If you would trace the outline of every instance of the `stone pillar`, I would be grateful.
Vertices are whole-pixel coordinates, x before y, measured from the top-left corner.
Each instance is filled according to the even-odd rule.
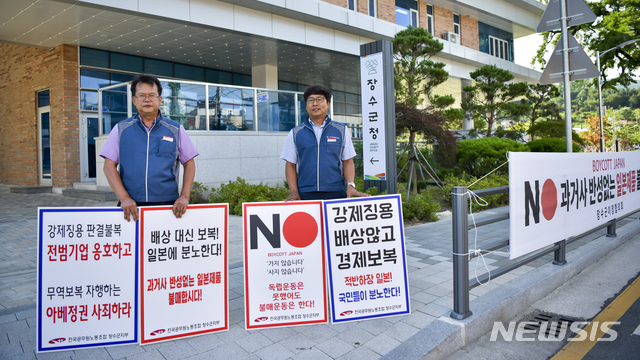
[[[277,66],[265,64],[260,65],[256,65],[252,66],[252,87],[271,89],[278,89],[278,70]]]

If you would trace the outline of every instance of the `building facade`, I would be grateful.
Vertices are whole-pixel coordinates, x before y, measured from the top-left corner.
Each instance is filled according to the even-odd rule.
[[[381,39],[390,40],[408,25],[426,28],[445,45],[437,60],[445,62],[451,78],[437,90],[461,99],[463,86],[470,84],[469,72],[489,63],[511,71],[517,81],[537,82],[540,72],[514,64],[514,39],[534,33],[545,6],[536,0],[311,0],[89,0],[36,0],[20,1],[0,0],[2,11],[0,27],[0,144],[5,154],[0,160],[0,183],[16,185],[49,185],[61,190],[81,183],[107,189],[100,156],[96,156],[112,126],[132,111],[125,85],[135,73],[144,72],[156,75],[166,83],[162,112],[184,123],[201,154],[196,159],[196,181],[212,187],[241,177],[250,182],[283,183],[284,163],[279,157],[288,130],[305,116],[300,94],[309,84],[322,83],[333,89],[332,117],[349,125],[357,138],[361,121],[359,65],[360,45]]]

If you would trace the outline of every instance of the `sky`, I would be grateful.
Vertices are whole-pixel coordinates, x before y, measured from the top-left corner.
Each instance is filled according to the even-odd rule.
[[[539,63],[534,66],[530,64],[531,60],[535,55],[539,47],[542,42],[542,36],[539,34],[533,34],[520,38],[514,39],[514,51],[515,63],[529,68],[533,68],[537,70],[542,71]],[[545,57],[548,58],[552,54],[548,51]]]
[[[530,64],[531,60],[535,55],[542,41],[542,36],[538,33],[519,38],[514,40],[514,48],[515,63],[523,66],[537,70],[542,72],[544,70],[538,63],[533,66]],[[608,78],[615,77],[618,70],[614,69],[609,69],[606,73]],[[635,77],[639,84],[633,86],[640,86],[640,78],[639,71],[635,71]],[[548,61],[551,55],[551,48],[545,55],[545,59]],[[587,53],[595,65],[597,59],[588,52]]]

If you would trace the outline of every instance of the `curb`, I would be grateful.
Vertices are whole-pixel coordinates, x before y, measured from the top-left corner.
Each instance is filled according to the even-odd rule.
[[[469,306],[474,315],[464,320],[456,320],[447,316],[442,316],[397,347],[385,355],[382,359],[440,359],[445,358],[492,330],[494,321],[507,321],[523,313],[527,308],[553,291],[559,286],[579,273],[610,252],[640,233],[640,222],[636,221],[618,228],[615,239],[603,235],[566,254],[567,264],[563,266],[554,265],[550,262],[534,270],[471,301]]]

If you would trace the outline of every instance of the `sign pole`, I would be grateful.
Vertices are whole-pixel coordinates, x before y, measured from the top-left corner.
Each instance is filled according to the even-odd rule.
[[[595,67],[582,48],[567,30],[568,27],[596,21],[596,16],[584,0],[550,0],[537,28],[537,33],[561,29],[561,41],[556,46],[540,79],[540,84],[551,84],[559,81],[554,80],[562,74],[564,86],[566,133],[566,153],[572,153],[572,125],[570,81],[586,79],[600,76],[599,69]],[[556,56],[561,53],[561,65]],[[562,73],[558,72],[562,66]]]
[[[394,74],[393,63],[393,43],[385,39],[360,45],[361,67],[366,63],[367,56],[380,54],[382,61],[378,68],[383,72],[378,74],[384,85],[381,89],[382,93],[376,93],[382,95],[373,100],[371,96],[372,84],[368,84],[368,79],[363,74],[363,69],[361,69],[361,85],[363,155],[363,164],[365,180],[364,185],[365,190],[371,187],[377,187],[380,192],[386,191],[390,194],[397,193],[396,142],[395,117]],[[384,179],[373,179],[372,175],[380,174],[380,171],[373,170],[377,164],[382,164],[383,160],[385,164],[384,170]],[[373,134],[385,134],[382,142],[375,141],[381,138]],[[372,110],[371,105],[374,101],[378,101],[376,109]]]
[[[570,78],[569,55],[570,50],[568,45],[569,41],[567,34],[567,4],[566,0],[562,0],[561,5],[561,31],[563,44],[562,45],[563,73],[565,107],[566,137],[566,153],[572,153],[572,127],[571,104]]]

